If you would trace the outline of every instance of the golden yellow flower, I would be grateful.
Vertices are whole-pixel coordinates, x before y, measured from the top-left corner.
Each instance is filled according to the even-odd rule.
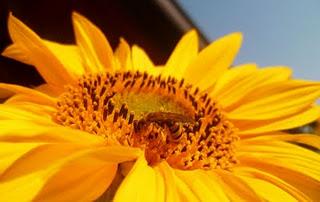
[[[282,66],[259,68],[254,64],[246,64],[229,69],[241,45],[242,37],[240,33],[233,33],[217,40],[198,53],[198,39],[195,31],[191,31],[182,37],[165,65],[156,67],[142,49],[135,45],[130,47],[123,38],[114,53],[107,40],[100,30],[85,18],[74,13],[72,17],[77,45],[65,45],[43,40],[16,18],[10,15],[8,25],[13,44],[3,51],[3,55],[34,66],[44,79],[46,83],[33,89],[11,84],[0,84],[2,97],[15,92],[5,103],[0,105],[0,201],[88,201],[111,198],[115,201],[314,201],[320,200],[320,155],[299,145],[304,144],[319,150],[320,141],[318,136],[306,134],[291,135],[281,131],[309,123],[319,118],[320,108],[313,103],[320,95],[320,83],[291,79],[291,69]]]

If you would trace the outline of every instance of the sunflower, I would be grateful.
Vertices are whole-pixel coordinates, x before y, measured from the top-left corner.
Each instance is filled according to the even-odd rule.
[[[320,97],[320,83],[291,79],[291,68],[280,66],[259,68],[254,64],[245,64],[229,69],[241,45],[242,36],[239,32],[224,36],[198,52],[198,38],[194,30],[183,35],[165,65],[155,66],[143,49],[133,44],[131,48],[123,38],[114,53],[103,33],[88,20],[74,12],[72,16],[75,35],[76,45],[64,45],[42,39],[14,16],[9,16],[8,27],[13,44],[4,50],[3,55],[34,66],[44,79],[46,83],[32,89],[17,85],[0,83],[1,97],[10,96],[0,107],[0,172],[0,201],[91,201],[95,200],[132,201],[318,201],[320,197],[320,155],[316,152],[320,147],[319,136],[308,134],[290,135],[283,131],[315,121],[320,117],[320,108],[313,103]],[[315,148],[310,150],[300,145]]]

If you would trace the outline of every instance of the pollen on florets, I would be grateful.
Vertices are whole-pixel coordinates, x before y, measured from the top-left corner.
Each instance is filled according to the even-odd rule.
[[[239,137],[235,133],[236,129],[231,122],[226,119],[214,100],[200,90],[185,83],[184,79],[180,80],[170,77],[162,78],[161,75],[155,76],[138,72],[119,72],[113,74],[109,73],[94,75],[86,75],[79,80],[78,84],[67,88],[66,92],[61,95],[57,104],[57,112],[54,119],[60,124],[105,137],[110,144],[117,144],[134,147],[138,147],[144,150],[146,158],[150,165],[155,165],[163,160],[167,161],[172,167],[180,169],[212,169],[217,168],[228,169],[237,162],[234,153],[234,146]]]

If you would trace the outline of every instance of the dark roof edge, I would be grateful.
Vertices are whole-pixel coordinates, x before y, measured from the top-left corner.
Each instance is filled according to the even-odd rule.
[[[177,25],[178,29],[179,29],[184,33],[194,28],[196,29],[199,35],[199,38],[200,48],[202,48],[209,44],[209,40],[208,40],[200,29],[196,25],[189,16],[179,4],[174,0],[154,0],[155,4],[157,4],[165,14],[168,17]]]

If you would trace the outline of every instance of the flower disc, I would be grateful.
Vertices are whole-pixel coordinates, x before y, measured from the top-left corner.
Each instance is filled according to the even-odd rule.
[[[159,75],[155,77],[146,73],[142,73],[138,72],[119,72],[114,74],[110,73],[86,76],[80,79],[77,85],[69,86],[66,92],[60,96],[55,119],[59,124],[86,131],[93,134],[104,136],[109,143],[137,147],[144,149],[146,158],[150,165],[154,165],[165,159],[173,167],[181,169],[195,169],[199,168],[206,169],[216,168],[229,169],[236,161],[234,154],[234,143],[238,139],[233,124],[226,119],[217,104],[205,93],[200,93],[199,89],[185,83],[183,79],[179,81],[173,77],[163,78]]]

